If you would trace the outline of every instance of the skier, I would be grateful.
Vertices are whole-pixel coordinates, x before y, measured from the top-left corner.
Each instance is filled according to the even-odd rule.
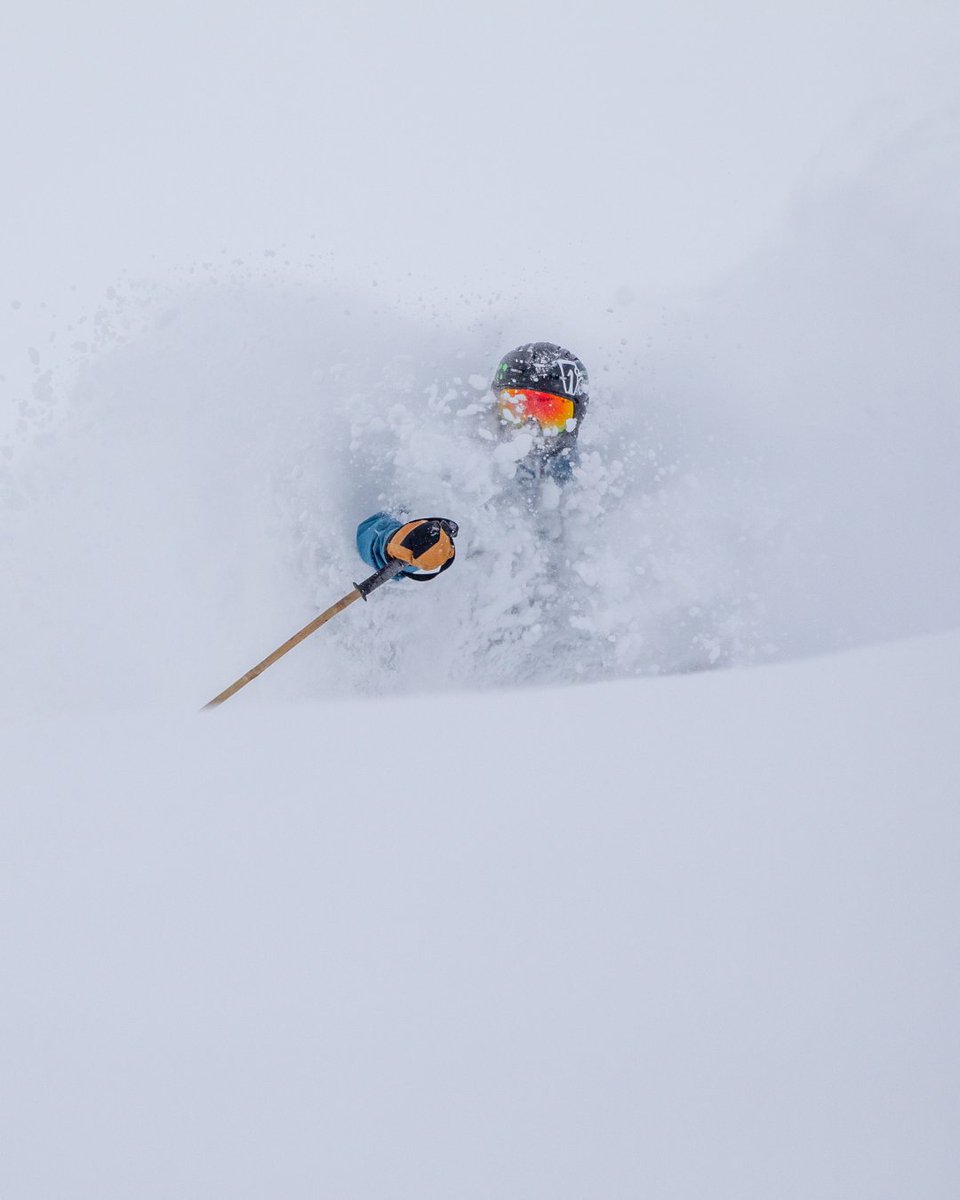
[[[554,343],[540,342],[519,346],[500,359],[491,385],[492,409],[500,438],[527,435],[531,447],[518,463],[513,482],[528,505],[535,509],[544,479],[562,486],[569,482],[579,461],[577,439],[589,400],[589,379],[583,363],[575,355]],[[363,520],[357,528],[357,549],[365,562],[379,571],[393,558],[408,564],[400,574],[418,580],[431,580],[453,564],[458,526],[448,518],[397,519],[400,514],[379,511]]]

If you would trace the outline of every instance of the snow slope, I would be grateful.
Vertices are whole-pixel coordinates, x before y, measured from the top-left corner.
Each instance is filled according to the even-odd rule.
[[[960,636],[952,634],[791,664],[586,687],[267,707],[230,705],[201,718],[172,713],[17,723],[3,728],[3,1126],[0,1193],[11,1200],[230,1197],[636,1197],[954,1197],[958,1180],[958,871]]]

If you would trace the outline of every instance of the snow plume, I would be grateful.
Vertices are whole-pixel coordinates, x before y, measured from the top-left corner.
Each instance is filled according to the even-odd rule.
[[[487,298],[450,305],[447,316],[280,280],[213,278],[206,286],[118,289],[106,304],[113,343],[83,363],[64,414],[51,421],[45,397],[45,437],[4,478],[2,543],[10,579],[2,603],[11,708],[203,701],[346,590],[364,572],[352,542],[357,521],[377,509],[456,518],[462,529],[456,568],[431,585],[395,584],[333,623],[250,690],[262,697],[569,681],[746,663],[949,626],[960,620],[957,380],[957,190],[954,121],[915,129],[834,191],[810,189],[778,244],[681,310],[651,301],[607,315],[569,296],[555,312],[510,313]],[[578,478],[563,493],[549,483],[532,512],[512,484],[518,446],[492,434],[487,383],[499,355],[515,343],[538,338],[561,340],[586,359],[594,383]]]
[[[221,285],[151,300],[155,323],[86,367],[74,392],[71,414],[8,482],[5,537],[20,568],[4,603],[15,676],[14,705],[130,704],[146,699],[203,698],[258,659],[366,573],[353,543],[357,522],[376,509],[454,517],[462,527],[456,568],[429,585],[393,584],[362,609],[349,612],[258,686],[258,694],[304,695],[582,679],[697,667],[752,654],[755,645],[741,636],[752,604],[736,587],[743,513],[733,488],[720,497],[682,462],[679,434],[662,435],[624,379],[596,386],[577,481],[563,491],[549,481],[533,510],[512,483],[525,441],[500,442],[495,431],[487,382],[500,353],[520,337],[492,325],[441,327],[305,289]]]

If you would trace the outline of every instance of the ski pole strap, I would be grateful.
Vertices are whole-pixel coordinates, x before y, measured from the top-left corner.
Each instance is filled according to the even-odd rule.
[[[399,560],[392,559],[381,569],[361,582],[353,585],[365,602],[371,592],[402,572],[406,564]]]

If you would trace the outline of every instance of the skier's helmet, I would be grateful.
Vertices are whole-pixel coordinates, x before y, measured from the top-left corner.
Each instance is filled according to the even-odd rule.
[[[575,436],[584,417],[589,397],[589,382],[586,368],[577,356],[554,343],[538,342],[520,346],[505,355],[498,365],[492,386],[503,423],[519,425],[533,420],[548,434],[568,433]]]

